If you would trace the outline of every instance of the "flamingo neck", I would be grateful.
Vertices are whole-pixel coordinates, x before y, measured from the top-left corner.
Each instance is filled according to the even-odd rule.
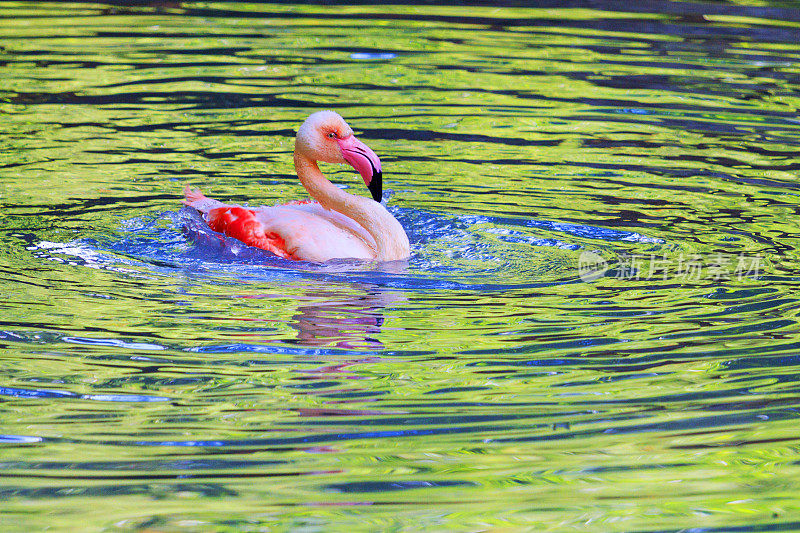
[[[385,261],[404,259],[408,258],[410,248],[407,236],[398,221],[379,203],[367,198],[350,194],[332,184],[321,172],[316,161],[295,151],[294,158],[296,171],[301,183],[307,191],[322,207],[341,213],[358,223],[374,240],[376,247],[376,259]]]

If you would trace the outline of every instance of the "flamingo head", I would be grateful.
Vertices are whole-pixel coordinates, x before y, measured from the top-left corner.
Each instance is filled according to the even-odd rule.
[[[295,151],[317,161],[351,165],[361,176],[375,201],[381,202],[382,196],[382,170],[380,160],[372,150],[354,136],[351,128],[340,115],[332,111],[321,111],[311,114],[300,127],[298,131],[295,143]]]

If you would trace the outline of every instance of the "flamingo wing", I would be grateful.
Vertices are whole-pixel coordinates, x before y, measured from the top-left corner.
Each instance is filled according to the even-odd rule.
[[[255,213],[256,220],[261,223],[265,233],[276,235],[283,239],[286,251],[292,258],[318,262],[322,262],[336,258],[373,259],[376,253],[374,239],[353,220],[337,212],[325,209],[316,202],[298,202],[289,204],[257,209]]]
[[[207,221],[209,227],[213,230],[239,240],[248,245],[260,248],[271,252],[280,257],[287,259],[298,259],[287,251],[285,240],[278,234],[267,230],[257,218],[256,211],[237,206],[226,206],[212,209],[208,212]]]

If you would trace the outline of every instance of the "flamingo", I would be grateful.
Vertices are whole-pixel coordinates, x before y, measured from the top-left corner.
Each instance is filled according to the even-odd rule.
[[[227,204],[208,198],[198,189],[185,188],[183,204],[200,211],[211,229],[242,241],[248,245],[267,250],[285,259],[324,262],[334,259],[349,259],[391,261],[407,259],[410,254],[409,240],[402,226],[382,204],[382,172],[380,160],[372,150],[354,136],[351,128],[340,115],[332,111],[320,111],[310,115],[298,129],[294,151],[295,170],[301,183],[313,199],[268,207],[251,208]],[[318,167],[317,161],[350,165],[359,172],[371,194],[372,199],[345,192],[326,179]]]

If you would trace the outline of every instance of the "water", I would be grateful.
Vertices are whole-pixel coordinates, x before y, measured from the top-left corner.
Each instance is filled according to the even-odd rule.
[[[798,225],[800,150],[800,10],[794,2],[598,2],[551,3],[541,8],[365,5],[325,7],[201,2],[6,3],[0,5],[1,250],[0,523],[4,531],[118,531],[400,530],[785,531],[800,528]],[[390,208],[408,230],[414,252],[408,264],[293,264],[212,234],[178,200],[185,183],[223,200],[269,204],[306,197],[294,176],[291,154],[295,129],[312,110],[337,109],[383,160]],[[331,179],[365,195],[357,175],[343,167],[326,166]]]

